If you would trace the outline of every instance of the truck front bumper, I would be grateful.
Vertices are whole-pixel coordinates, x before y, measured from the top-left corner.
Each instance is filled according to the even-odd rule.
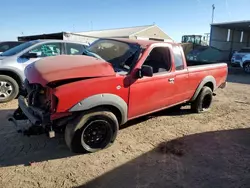
[[[39,109],[36,109],[38,108],[28,106],[26,100],[24,96],[19,96],[18,99],[18,103],[19,107],[18,108],[10,119],[11,120],[16,124],[16,120],[21,120],[28,119],[31,123],[32,125],[37,126],[43,126],[43,127],[49,124],[50,122],[49,113]]]

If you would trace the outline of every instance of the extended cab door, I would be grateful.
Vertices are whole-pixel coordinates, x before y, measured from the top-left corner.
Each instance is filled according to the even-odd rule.
[[[128,115],[129,119],[149,113],[160,109],[164,108],[173,104],[173,99],[175,92],[175,83],[174,85],[175,74],[173,70],[173,60],[170,49],[172,47],[165,43],[166,46],[155,47],[147,50],[144,54],[149,54],[147,58],[144,57],[144,61],[142,57],[140,62],[139,60],[137,69],[141,68],[142,65],[147,65],[153,68],[153,77],[145,77],[134,79],[130,86],[129,107],[129,111]]]
[[[173,103],[175,104],[179,103],[184,102],[190,98],[190,94],[191,96],[193,93],[189,86],[189,76],[188,69],[186,64],[185,55],[184,55],[182,47],[178,45],[173,45],[172,52],[173,52],[174,62],[175,77],[174,84],[175,88],[174,86],[175,94],[174,92],[175,97],[173,99]]]

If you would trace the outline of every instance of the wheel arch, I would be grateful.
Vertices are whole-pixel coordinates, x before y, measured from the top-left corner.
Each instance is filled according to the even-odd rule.
[[[216,88],[216,81],[214,77],[212,76],[206,76],[200,83],[197,88],[192,98],[191,97],[191,101],[194,101],[197,97],[204,86],[205,86],[209,87],[213,92]]]
[[[16,72],[12,70],[5,69],[1,69],[0,71],[0,75],[4,75],[9,76],[15,80],[16,80],[20,88],[22,85],[23,81],[20,75]]]
[[[242,65],[243,70],[247,73],[249,74],[249,71],[245,70],[246,66],[249,64],[250,66],[250,60],[246,60],[248,61],[244,61]]]
[[[250,60],[247,60],[242,63],[242,67],[245,67],[243,66],[247,64],[250,63]]]
[[[107,93],[103,93],[105,94],[100,94],[94,95],[82,100],[69,109],[70,112],[77,112],[82,111],[93,110],[99,108],[107,109],[113,113],[117,118],[120,125],[121,125],[127,122],[128,107],[126,102],[120,97],[116,95]]]

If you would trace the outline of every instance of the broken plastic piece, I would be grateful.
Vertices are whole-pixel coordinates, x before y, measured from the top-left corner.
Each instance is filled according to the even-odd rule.
[[[55,136],[55,131],[51,131],[53,130],[49,131],[49,138],[54,138]]]

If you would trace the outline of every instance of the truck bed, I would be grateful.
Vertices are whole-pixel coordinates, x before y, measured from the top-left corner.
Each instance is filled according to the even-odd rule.
[[[189,67],[193,66],[204,65],[216,64],[225,63],[223,62],[210,62],[206,61],[208,62],[204,61],[189,61],[191,60],[187,61],[187,66]]]
[[[194,64],[188,65],[189,78],[190,80],[191,85],[196,87],[198,86],[200,81],[202,80],[207,76],[211,76],[215,78],[216,82],[216,87],[215,89],[225,82],[227,76],[228,70],[227,63],[222,63],[224,62],[218,63],[217,63],[205,62],[207,63],[201,62],[202,63],[196,62],[196,64]],[[193,89],[195,89],[194,87]]]

